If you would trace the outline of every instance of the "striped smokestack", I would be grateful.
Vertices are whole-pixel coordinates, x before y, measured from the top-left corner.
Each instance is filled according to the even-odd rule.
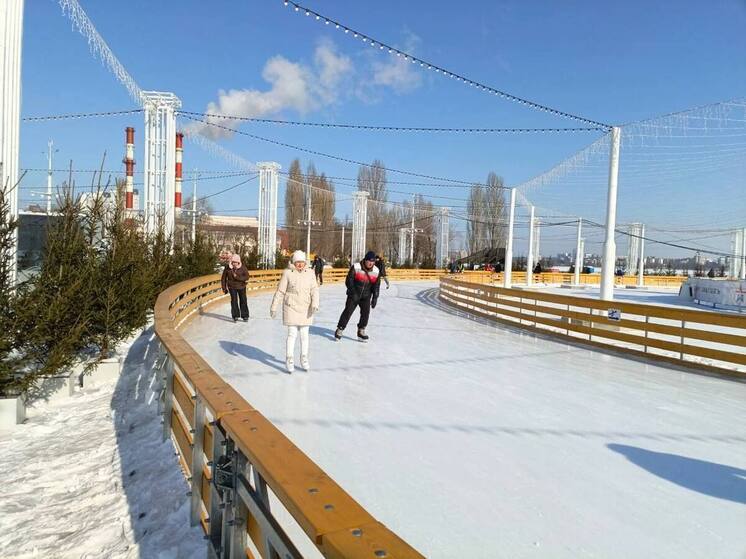
[[[124,161],[126,169],[125,209],[133,210],[134,186],[134,127],[126,127],[126,152]]]
[[[183,148],[183,133],[176,133],[176,151],[175,174],[175,207],[179,209],[182,205],[182,170]]]

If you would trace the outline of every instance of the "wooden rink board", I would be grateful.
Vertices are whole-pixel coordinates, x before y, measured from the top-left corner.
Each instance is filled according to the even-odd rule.
[[[689,309],[595,299],[490,286],[449,278],[441,278],[440,299],[453,307],[516,326],[614,350],[628,352],[654,359],[661,359],[691,368],[714,372],[746,381],[746,317],[736,315]],[[608,318],[605,313],[612,307],[621,310],[623,319],[618,321]],[[718,348],[692,344],[687,340],[700,340],[718,344]],[[651,352],[650,347],[678,355],[678,358]],[[718,332],[713,327],[728,327],[738,333]],[[654,322],[650,320],[679,321],[679,326]],[[666,340],[651,334],[675,337],[677,341]],[[685,358],[686,356],[708,360],[703,362]],[[620,331],[625,330],[639,331],[642,335]],[[570,336],[570,331],[587,337]],[[636,346],[643,349],[627,347],[621,343]],[[587,313],[571,309],[588,309]]]

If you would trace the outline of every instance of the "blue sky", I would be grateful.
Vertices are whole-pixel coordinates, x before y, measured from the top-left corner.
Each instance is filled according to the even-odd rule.
[[[361,31],[475,80],[559,109],[609,123],[621,123],[745,94],[746,88],[746,4],[743,0],[655,2],[476,2],[468,3],[379,0],[372,2],[306,0],[308,6]],[[142,88],[176,92],[186,110],[203,111],[212,103],[225,111],[282,119],[415,126],[531,127],[578,126],[574,122],[535,112],[418,68],[398,65],[396,58],[284,7],[281,0],[233,1],[148,1],[108,2],[80,1],[118,58]],[[389,166],[444,177],[483,181],[489,171],[498,172],[509,186],[528,179],[598,138],[599,133],[528,136],[401,134],[325,130],[245,124],[242,130],[281,141],[366,162],[378,157]],[[22,113],[27,116],[135,108],[124,89],[89,51],[85,39],[75,31],[54,0],[36,0],[25,3]],[[22,167],[44,167],[47,138],[52,137],[59,148],[56,167],[65,167],[71,158],[78,169],[96,168],[106,149],[109,169],[122,169],[123,127],[135,125],[139,154],[142,147],[142,117],[134,116],[22,125]],[[285,170],[296,155],[332,176],[356,177],[358,167],[241,137],[221,140],[224,146],[251,161],[279,161]],[[211,199],[216,209],[256,208],[256,183]],[[184,169],[227,170],[231,166],[187,143]],[[215,192],[238,181],[232,179],[203,182],[200,195]],[[43,173],[29,173],[27,187],[43,184]],[[434,188],[401,187],[397,189],[437,194]],[[466,192],[449,188],[444,195],[465,198]],[[90,175],[80,175],[78,185],[90,183]],[[392,180],[417,180],[390,173]],[[341,203],[338,211],[343,216],[348,205]],[[338,193],[351,189],[337,183]]]

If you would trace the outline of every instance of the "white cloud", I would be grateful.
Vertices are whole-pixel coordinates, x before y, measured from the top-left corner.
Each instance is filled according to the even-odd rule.
[[[241,89],[219,90],[217,100],[208,103],[205,113],[246,118],[269,118],[288,110],[304,115],[336,103],[342,98],[352,94],[367,102],[373,102],[379,98],[383,90],[388,88],[399,94],[411,92],[422,84],[422,75],[417,64],[405,61],[403,57],[381,53],[364,53],[363,60],[367,62],[363,71],[357,71],[350,57],[339,53],[332,39],[324,38],[316,46],[311,64],[291,61],[280,55],[270,58],[263,68],[262,77],[270,86],[267,90],[251,89]],[[190,133],[216,139],[231,137],[233,133],[224,129],[193,121],[188,127]],[[412,53],[421,40],[411,32],[406,32],[404,51]],[[228,119],[204,117],[206,121],[229,127],[235,127],[236,123]]]
[[[372,60],[371,65],[372,77],[369,83],[362,83],[358,89],[358,96],[365,101],[370,101],[378,96],[376,89],[383,87],[389,87],[399,94],[409,93],[422,85],[423,81],[422,74],[419,69],[419,65],[394,54],[386,55],[388,58],[379,59],[376,52],[376,59]],[[404,47],[400,49],[412,55],[421,41],[417,35],[409,31],[405,31]]]
[[[338,98],[341,84],[354,70],[351,58],[337,53],[335,46],[329,39],[319,43],[314,53],[314,63],[312,67],[291,61],[279,55],[268,60],[262,72],[263,79],[271,85],[270,89],[263,91],[256,89],[243,89],[219,90],[217,101],[211,102],[207,105],[206,113],[247,118],[260,118],[274,115],[288,109],[304,114],[335,102]],[[191,125],[192,131],[214,139],[229,137],[233,134],[229,131],[200,123],[195,123]],[[231,127],[231,120],[206,118],[206,120]]]

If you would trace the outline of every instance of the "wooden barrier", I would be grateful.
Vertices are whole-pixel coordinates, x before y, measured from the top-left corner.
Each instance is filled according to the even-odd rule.
[[[179,331],[195,313],[223,299],[219,275],[210,275],[179,283],[160,293],[155,306],[155,331],[160,341],[162,352],[155,365],[161,370],[164,388],[160,405],[164,420],[164,436],[172,439],[191,487],[191,516],[193,525],[201,524],[209,539],[211,556],[223,558],[248,557],[253,559],[300,558],[298,543],[290,539],[270,509],[270,492],[276,497],[320,551],[328,558],[422,558],[420,554],[371,515],[237,392],[184,340]],[[252,293],[274,290],[282,271],[251,271],[248,291]],[[346,269],[325,276],[330,282],[343,281]]]
[[[701,371],[714,372],[746,381],[746,316],[691,309],[595,299],[523,289],[508,289],[443,276],[440,280],[440,299],[450,306],[478,316],[524,328],[548,333],[584,343],[687,366]]]

